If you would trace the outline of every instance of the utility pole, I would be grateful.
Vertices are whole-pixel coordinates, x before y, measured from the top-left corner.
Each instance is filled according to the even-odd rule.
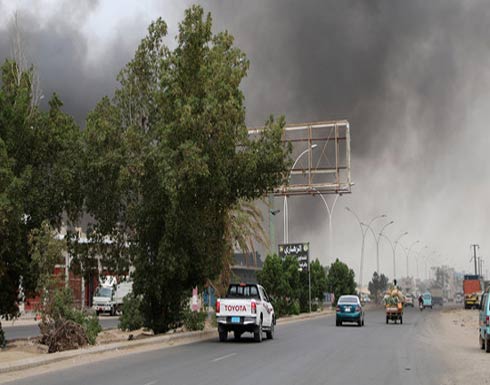
[[[475,275],[478,275],[478,271],[477,260],[476,251],[477,247],[479,250],[479,245],[477,244],[474,244],[470,245],[470,248],[473,248],[473,256],[472,258],[474,261]]]

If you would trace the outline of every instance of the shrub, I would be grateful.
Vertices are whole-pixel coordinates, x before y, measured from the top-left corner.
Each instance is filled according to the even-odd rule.
[[[211,317],[210,323],[213,328],[216,328],[218,325],[216,313],[213,313],[212,312]]]
[[[45,296],[47,302],[42,309],[43,324],[47,326],[41,329],[46,331],[46,333],[51,333],[53,329],[53,326],[59,325],[68,321],[72,321],[81,326],[85,334],[89,344],[94,345],[96,342],[96,337],[102,330],[98,318],[95,316],[89,316],[83,312],[75,308],[73,302],[73,297],[70,289],[66,288],[61,289],[57,289],[50,295]],[[47,338],[47,335],[43,337]]]
[[[195,331],[199,330],[203,330],[205,326],[205,322],[207,314],[206,312],[202,311],[192,311],[188,309],[184,311],[184,326],[185,326],[187,330]]]
[[[143,327],[144,321],[143,316],[141,312],[141,298],[136,296],[132,293],[130,293],[124,297],[123,301],[122,310],[122,314],[119,321],[119,328],[123,330],[130,331],[136,330]]]
[[[94,345],[96,342],[96,338],[98,334],[102,331],[102,328],[97,317],[98,316],[93,315],[91,316],[85,316],[84,319],[83,323],[81,324],[84,328],[86,333],[89,344]]]
[[[295,315],[299,315],[300,313],[300,308],[299,301],[295,301],[290,305],[289,314]]]
[[[0,348],[5,348],[6,346],[6,341],[5,337],[4,332],[1,326],[1,322],[0,325]]]

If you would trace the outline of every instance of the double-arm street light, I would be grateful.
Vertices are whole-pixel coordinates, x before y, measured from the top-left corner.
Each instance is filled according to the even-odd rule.
[[[284,218],[283,229],[283,237],[284,243],[289,243],[289,233],[288,214],[287,193],[285,193],[284,198],[283,209],[284,213],[283,220]],[[313,144],[305,150],[298,155],[292,166],[288,175],[288,182],[291,177],[292,171],[293,173],[294,168],[301,157],[312,150],[317,147],[317,144]]]
[[[393,255],[393,279],[397,278],[396,277],[396,249],[398,244],[403,236],[408,235],[408,232],[403,232],[405,233],[400,234],[396,240],[394,241],[396,242],[392,242],[389,237],[384,234],[380,234],[380,236],[383,236],[389,243],[392,249]]]
[[[362,237],[361,250],[360,264],[359,283],[360,290],[362,290],[362,281],[363,265],[364,255],[365,237],[367,233],[369,226],[376,220],[383,218],[387,217],[386,216],[385,214],[377,216],[376,216],[370,220],[370,221],[367,225],[362,222],[354,211],[348,207],[345,207],[346,210],[352,213],[358,222],[358,223],[360,227]]]
[[[420,280],[420,276],[418,266],[418,260],[420,257],[421,252],[426,249],[428,249],[428,247],[429,246],[425,245],[417,252],[417,259],[416,257],[417,265],[417,275],[419,278]],[[427,270],[426,272],[426,280],[427,278]],[[426,263],[425,261],[425,265],[426,267]]]
[[[375,239],[376,245],[376,256],[377,266],[376,271],[379,275],[380,273],[379,253],[379,242],[384,231],[388,226],[394,223],[394,221],[390,221],[384,225],[378,234],[378,237],[372,227],[370,225],[366,225],[371,231]]]
[[[407,252],[406,253],[406,272],[408,278],[409,276],[409,256],[412,249],[416,244],[421,243],[419,242],[421,241],[417,240],[410,245]]]
[[[332,219],[333,211],[335,207],[337,200],[340,195],[341,194],[336,194],[332,206],[330,207],[327,202],[324,196],[315,188],[312,189],[321,197],[321,198],[327,210],[329,218],[329,257],[332,261],[333,259],[333,230]]]

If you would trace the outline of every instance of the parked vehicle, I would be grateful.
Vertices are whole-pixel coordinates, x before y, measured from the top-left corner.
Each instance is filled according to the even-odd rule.
[[[276,322],[274,310],[272,305],[265,290],[261,285],[241,283],[239,284],[230,284],[227,294],[225,299],[218,298],[216,304],[216,314],[218,326],[219,338],[221,342],[227,341],[228,332],[232,331],[236,340],[240,339],[241,335],[245,332],[253,333],[255,342],[262,342],[263,332],[265,332],[268,339],[273,339],[274,335],[274,329]]]
[[[480,302],[480,298],[482,290],[481,280],[479,275],[464,275],[463,285],[464,297],[464,305],[465,309],[476,308],[474,307],[479,307]]]
[[[456,293],[455,297],[455,301],[458,305],[459,304],[463,303],[464,293]]]
[[[354,295],[344,295],[339,298],[337,303],[336,312],[336,326],[342,326],[343,322],[354,322],[358,324],[358,326],[364,326],[364,311],[360,300],[358,296]]]
[[[113,316],[121,312],[124,297],[132,291],[132,281],[124,281],[118,284],[117,284],[115,280],[106,280],[101,282],[101,286],[98,287],[93,298],[93,308],[97,315],[104,313],[108,313]]]
[[[442,289],[437,287],[434,287],[430,289],[430,292],[432,297],[432,301],[433,305],[436,305],[443,306],[444,301],[443,296],[443,291]]]
[[[432,296],[430,292],[426,292],[422,294],[422,308],[431,308],[432,310],[433,305]]]
[[[405,301],[404,306],[407,307],[409,306],[413,308],[414,306],[414,298],[411,294],[407,294],[409,295],[405,296]]]
[[[488,353],[490,353],[490,289],[487,288],[483,294],[481,300],[480,304],[479,319],[479,341],[481,349],[484,349]]]

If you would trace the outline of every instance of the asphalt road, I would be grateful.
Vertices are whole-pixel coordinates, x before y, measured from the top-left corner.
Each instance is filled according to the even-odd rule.
[[[9,326],[9,322],[3,321],[2,326],[7,340],[19,339],[36,337],[40,335],[40,331],[37,324],[23,325],[19,325]],[[106,317],[102,316],[98,318],[103,329],[109,329],[118,327],[119,317]]]
[[[132,354],[25,379],[9,384],[70,385],[94,384],[105,385],[155,385],[162,384],[183,385],[204,384],[215,385],[248,385],[253,384],[286,385],[344,384],[349,385],[411,384],[416,385],[440,384],[440,377],[445,368],[434,349],[434,342],[437,335],[437,324],[438,310],[420,312],[416,309],[407,309],[403,325],[386,324],[383,310],[370,311],[366,315],[366,323],[364,327],[351,326],[335,327],[335,318],[331,316],[277,326],[275,340],[265,340],[259,344],[247,337],[236,343],[233,339],[225,343],[219,343],[217,338],[177,347]]]

